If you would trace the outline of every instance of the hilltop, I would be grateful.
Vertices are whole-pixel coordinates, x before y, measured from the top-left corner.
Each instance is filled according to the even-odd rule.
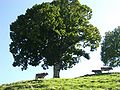
[[[48,79],[34,80],[22,81],[8,84],[4,84],[0,86],[0,90],[120,90],[120,74],[104,74],[106,75],[102,75],[86,76],[77,78],[67,79]]]

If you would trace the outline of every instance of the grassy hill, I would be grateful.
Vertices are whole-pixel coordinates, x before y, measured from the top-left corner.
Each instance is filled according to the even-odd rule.
[[[4,84],[0,86],[0,90],[120,90],[120,74],[104,74],[106,75],[102,75],[88,76],[82,77],[71,79],[48,79],[36,80],[22,81],[9,84]]]

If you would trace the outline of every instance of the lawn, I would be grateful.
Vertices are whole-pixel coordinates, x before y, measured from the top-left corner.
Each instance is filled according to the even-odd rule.
[[[120,90],[120,74],[104,74],[106,75],[102,75],[86,76],[77,78],[67,79],[46,79],[36,80],[22,81],[8,84],[4,84],[0,86],[0,90]]]

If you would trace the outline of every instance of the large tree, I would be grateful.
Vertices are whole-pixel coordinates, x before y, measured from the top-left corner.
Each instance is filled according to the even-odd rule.
[[[22,70],[27,69],[28,65],[36,66],[40,64],[42,61],[42,65],[43,69],[48,69],[49,66],[53,66],[54,75],[52,76],[55,78],[59,78],[60,76],[59,77],[60,70],[61,70],[73,67],[75,64],[79,62],[81,56],[85,57],[85,58],[89,59],[89,53],[87,53],[84,49],[84,48],[89,47],[91,51],[94,51],[99,45],[99,43],[101,39],[100,34],[97,28],[90,24],[89,20],[90,20],[92,15],[92,11],[89,7],[85,5],[81,5],[79,1],[77,0],[53,0],[50,4],[49,2],[36,5],[35,5],[31,8],[26,10],[26,14],[18,16],[17,20],[13,22],[10,26],[10,36],[12,41],[10,45],[10,51],[13,55],[14,59],[13,66],[21,66]]]
[[[106,65],[114,67],[119,66],[120,66],[120,27],[116,28],[112,31],[109,31],[105,33],[105,36],[101,46],[101,59],[104,63]]]

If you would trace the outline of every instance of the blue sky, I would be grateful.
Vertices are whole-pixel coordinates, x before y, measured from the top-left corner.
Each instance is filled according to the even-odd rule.
[[[43,72],[47,72],[50,74],[45,78],[52,78],[52,74],[53,72],[51,67],[49,70],[43,71],[41,67],[40,66],[34,67],[29,66],[29,68],[25,71],[20,71],[22,70],[18,67],[16,67],[16,68],[12,66],[13,58],[10,52],[9,51],[10,38],[9,35],[10,30],[9,28],[11,23],[16,20],[17,16],[24,14],[27,8],[31,8],[33,5],[48,1],[53,1],[51,0],[1,0],[0,3],[0,43],[1,41],[0,48],[0,84],[7,83],[9,83],[22,80],[27,80],[34,79],[36,73]],[[104,33],[107,31],[113,30],[115,28],[120,25],[120,10],[119,12],[120,6],[120,0],[81,0],[79,1],[83,4],[85,4],[92,8],[93,12],[93,16],[91,20],[91,23],[96,26],[99,30],[102,36],[104,36]],[[90,73],[92,69],[96,69],[100,68],[101,65],[102,67],[102,63],[100,60],[100,48],[98,48],[98,50],[94,52],[91,53],[91,61],[90,59],[89,61],[82,58],[81,62],[71,69],[61,71],[61,76],[62,78],[75,77],[85,74]],[[120,71],[120,68],[116,68],[113,70],[117,71]]]

